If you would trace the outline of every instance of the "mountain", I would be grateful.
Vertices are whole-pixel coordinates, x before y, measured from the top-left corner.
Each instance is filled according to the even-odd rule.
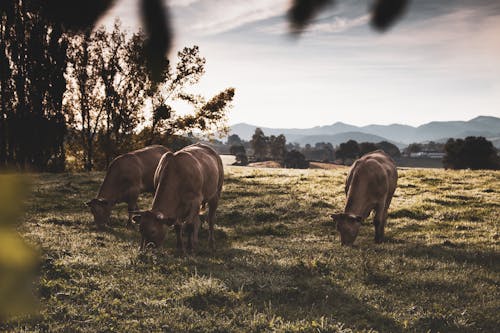
[[[358,142],[375,142],[388,141],[386,138],[376,135],[353,131],[351,132],[344,132],[336,134],[330,135],[326,134],[318,135],[308,135],[300,137],[293,142],[298,143],[303,146],[307,144],[313,145],[319,142],[328,142],[335,146],[340,144],[349,140],[354,140]],[[396,142],[390,141],[400,148],[404,148],[406,145]]]
[[[401,124],[381,125],[369,125],[360,127],[340,122],[335,123],[331,125],[320,126],[304,129],[290,128],[272,128],[260,127],[266,135],[275,135],[284,134],[289,142],[296,142],[302,145],[307,143],[312,144],[319,142],[330,142],[337,145],[338,140],[344,140],[342,142],[352,139],[359,142],[366,141],[373,142],[384,141],[389,141],[401,147],[413,142],[436,141],[441,141],[450,137],[457,138],[463,138],[467,136],[481,136],[494,139],[494,143],[497,148],[500,148],[500,143],[498,139],[500,136],[500,118],[489,116],[479,116],[468,121],[435,121],[416,127]],[[243,123],[231,126],[230,134],[238,134],[243,140],[250,140],[257,126]]]

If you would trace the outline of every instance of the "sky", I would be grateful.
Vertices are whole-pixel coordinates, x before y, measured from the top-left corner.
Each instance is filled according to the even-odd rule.
[[[228,87],[236,87],[234,106],[229,113],[229,124],[243,122],[264,127],[303,128],[332,124],[338,121],[355,125],[402,123],[415,126],[432,121],[468,120],[480,115],[500,116],[500,0],[412,0],[405,16],[384,34],[374,30],[369,25],[369,0],[337,0],[335,5],[322,12],[298,38],[290,34],[286,14],[291,2],[287,0],[168,0],[176,42],[169,58],[175,58],[176,51],[185,46],[198,45],[207,62],[205,76],[193,90],[209,97]],[[137,0],[117,0],[115,5],[99,23],[111,26],[117,16],[128,31],[140,29],[140,20],[137,13]]]

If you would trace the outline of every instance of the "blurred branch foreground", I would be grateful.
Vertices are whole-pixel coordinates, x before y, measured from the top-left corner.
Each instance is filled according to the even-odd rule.
[[[168,61],[164,56],[170,52],[174,35],[172,31],[168,7],[164,4],[169,1],[159,0],[140,0],[140,11],[144,29],[148,37],[144,46],[150,75],[152,79],[158,82],[161,79],[157,73],[167,65]],[[62,27],[65,31],[81,32],[94,27],[98,19],[110,9],[116,0],[78,0],[74,1],[60,0],[24,0],[25,3],[40,7],[44,16],[51,22]],[[335,4],[335,0],[291,0],[287,16],[290,23],[290,31],[297,33],[301,32],[315,16],[328,7]],[[370,9],[371,13],[371,26],[380,31],[385,31],[403,15],[409,4],[410,0],[372,0]],[[10,5],[4,4],[0,6],[0,12],[3,8]]]
[[[36,308],[36,299],[34,295],[33,288],[38,266],[38,256],[35,250],[28,246],[20,236],[15,229],[19,222],[23,211],[23,206],[26,196],[29,191],[30,187],[26,177],[22,175],[0,174],[0,323],[21,316],[29,314],[34,312]]]

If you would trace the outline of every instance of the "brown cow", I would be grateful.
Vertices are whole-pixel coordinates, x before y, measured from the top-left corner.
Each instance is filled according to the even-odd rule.
[[[119,156],[112,161],[102,184],[96,197],[86,203],[90,208],[97,226],[102,227],[110,221],[111,210],[115,204],[123,202],[127,203],[129,213],[128,226],[131,226],[132,216],[131,212],[137,210],[137,201],[140,193],[146,192],[150,192],[154,193],[154,175],[159,162],[164,153],[169,152],[169,149],[160,145],[155,145],[127,153]]]
[[[158,166],[155,176],[156,191],[151,210],[144,212],[136,212],[140,214],[133,217],[134,221],[140,224],[140,231],[142,236],[141,249],[150,243],[161,247],[165,237],[167,226],[175,225],[177,240],[177,249],[184,253],[184,243],[182,237],[182,233],[185,228],[188,234],[188,249],[192,251],[196,250],[198,239],[198,232],[201,222],[199,218],[200,207],[208,203],[209,243],[210,248],[214,250],[214,232],[215,214],[222,189],[224,175],[222,162],[219,156],[213,149],[206,145],[198,143],[184,148],[176,153],[166,153],[162,158]]]
[[[347,198],[344,213],[330,215],[336,223],[337,229],[340,233],[342,245],[352,245],[356,239],[362,221],[367,218],[372,210],[376,210],[373,223],[375,228],[375,242],[379,243],[383,241],[384,237],[384,230],[388,213],[388,209],[395,191],[397,182],[397,174],[396,167],[392,159],[384,151],[378,150],[365,155],[356,161],[351,168],[346,183],[345,190]]]

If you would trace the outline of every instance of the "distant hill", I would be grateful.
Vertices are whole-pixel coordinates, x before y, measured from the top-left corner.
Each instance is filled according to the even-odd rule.
[[[402,147],[412,142],[441,141],[451,137],[456,138],[463,138],[467,136],[483,136],[487,138],[491,138],[497,148],[500,148],[500,143],[498,139],[500,136],[500,118],[489,116],[480,116],[467,121],[438,121],[432,122],[416,127],[401,124],[381,125],[369,125],[360,127],[339,122],[330,125],[320,126],[304,129],[271,128],[261,127],[266,135],[275,135],[284,134],[289,142],[296,142],[302,145],[309,143],[313,144],[317,142],[330,142],[335,145],[342,142],[352,139],[360,142],[364,141],[375,142],[386,140]],[[257,126],[243,123],[232,125],[229,133],[238,134],[243,140],[250,140]]]
[[[396,142],[394,142],[383,137],[376,135],[359,132],[343,132],[338,134],[328,135],[308,135],[300,137],[297,140],[293,141],[298,143],[303,146],[306,144],[310,144],[313,145],[318,142],[328,142],[335,146],[340,144],[349,140],[354,140],[358,142],[374,142],[389,141],[393,143],[400,148],[404,148],[406,145]]]

